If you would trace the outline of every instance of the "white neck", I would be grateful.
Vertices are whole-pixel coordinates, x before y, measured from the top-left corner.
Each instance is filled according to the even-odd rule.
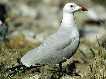
[[[63,25],[68,26],[71,25],[69,26],[74,26],[75,25],[73,13],[63,12],[62,26]]]

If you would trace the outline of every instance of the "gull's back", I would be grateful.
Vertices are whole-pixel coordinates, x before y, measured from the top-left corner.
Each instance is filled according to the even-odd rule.
[[[44,41],[38,48],[33,49],[24,55],[21,59],[22,64],[24,64],[24,65],[29,67],[29,66],[37,64],[56,64],[63,60],[64,56],[66,58],[70,58],[73,54],[79,43],[79,34],[76,28],[77,27],[72,28],[68,27],[70,28],[65,28],[61,26],[59,30],[55,33],[49,37],[45,40]],[[74,32],[75,34],[72,33]]]

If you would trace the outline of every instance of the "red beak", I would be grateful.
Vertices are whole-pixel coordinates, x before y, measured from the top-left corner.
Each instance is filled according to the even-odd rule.
[[[79,10],[84,11],[88,11],[87,8],[83,7],[85,6],[80,5],[81,9]]]

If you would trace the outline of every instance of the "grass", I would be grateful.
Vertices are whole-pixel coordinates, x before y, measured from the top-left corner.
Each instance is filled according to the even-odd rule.
[[[36,72],[32,73],[31,70],[24,73],[18,73],[14,76],[10,78],[6,77],[7,76],[6,69],[6,68],[11,67],[13,66],[11,65],[16,65],[17,59],[18,58],[19,58],[27,51],[31,49],[32,48],[27,47],[20,49],[11,49],[5,46],[7,45],[3,44],[2,44],[0,48],[0,64],[1,62],[0,67],[0,79],[37,79],[34,77],[38,77],[40,79],[47,79],[49,77],[50,79],[54,79],[52,78],[57,79],[58,77],[58,73],[53,71],[54,70],[58,69],[54,66],[47,66],[40,68],[40,72]],[[92,58],[88,58],[87,60],[89,61],[86,63],[81,63],[77,64],[77,68],[78,72],[80,75],[80,77],[72,76],[64,74],[66,75],[61,77],[63,78],[60,79],[65,79],[67,77],[75,79],[105,79],[106,77],[106,70],[105,72],[106,67],[104,62],[106,57],[105,57],[106,55],[105,54],[106,50],[101,46],[98,45],[98,44],[94,44],[96,45],[92,47],[91,52],[95,53],[94,57]],[[81,52],[79,51],[77,51],[76,56],[75,54],[76,59],[80,61],[81,60],[80,57],[79,53]],[[78,56],[79,54],[79,57]]]
[[[11,78],[7,77],[6,69],[9,67],[15,66],[17,63],[17,58],[21,58],[26,52],[33,48],[38,46],[39,44],[36,45],[29,42],[25,40],[23,35],[19,35],[19,36],[14,37],[8,42],[4,43],[0,43],[0,79],[49,79],[47,78],[52,79],[57,79],[59,75],[58,74],[55,70],[57,70],[57,67],[55,66],[50,66],[46,65],[46,66],[40,68],[40,72],[36,72],[32,73],[32,70],[27,71],[24,73],[22,73],[20,72],[13,76]],[[80,61],[80,63],[76,64],[78,73],[80,74],[80,76],[76,76],[66,75],[68,74],[63,75],[61,79],[70,79],[68,78],[77,79],[106,79],[106,65],[105,67],[106,61],[105,62],[106,56],[106,52],[105,48],[102,48],[104,47],[98,45],[98,43],[96,44],[92,44],[84,40],[82,42],[81,40],[81,45],[79,46],[84,45],[88,47],[87,49],[90,50],[88,51],[84,51],[85,54],[89,52],[90,51],[90,53],[94,55],[93,56],[87,57],[83,56],[83,59],[81,58],[82,56],[81,51],[77,51],[76,56],[75,54],[75,59]],[[39,1],[41,0],[29,0],[31,1],[27,0],[26,1],[24,0],[19,0],[21,1],[25,1],[25,3],[30,3],[27,5],[33,5],[41,2]],[[81,25],[82,21],[83,20],[79,20],[81,19],[83,14],[79,17],[78,21],[79,21]],[[25,18],[25,23],[23,20],[22,23],[28,24]],[[10,0],[16,3],[18,1],[16,0]],[[10,22],[14,22],[15,21],[12,21]],[[80,15],[78,14],[77,14],[78,16]],[[13,25],[14,27],[14,24],[12,23]],[[86,60],[82,60],[84,59],[86,59]],[[31,22],[33,21],[32,19]],[[98,0],[94,0],[96,1]],[[19,23],[21,23],[20,21]],[[10,26],[12,26],[11,24]],[[44,31],[44,28],[43,29]],[[64,67],[65,69],[65,66]]]
[[[98,51],[95,52],[95,56],[92,60],[91,58],[89,65],[88,63],[86,67],[87,67],[87,70],[84,72],[87,74],[83,75],[84,76],[80,79],[105,79],[106,77],[106,70],[105,72],[106,67],[104,61],[105,60],[104,57],[104,53],[105,51],[106,52],[105,50],[104,52],[104,49],[105,48],[98,47]]]

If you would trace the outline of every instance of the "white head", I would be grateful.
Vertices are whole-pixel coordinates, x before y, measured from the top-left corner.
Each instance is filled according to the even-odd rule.
[[[68,3],[64,6],[63,11],[64,12],[73,13],[77,11],[86,11],[88,10],[84,7],[78,5],[74,3]]]

